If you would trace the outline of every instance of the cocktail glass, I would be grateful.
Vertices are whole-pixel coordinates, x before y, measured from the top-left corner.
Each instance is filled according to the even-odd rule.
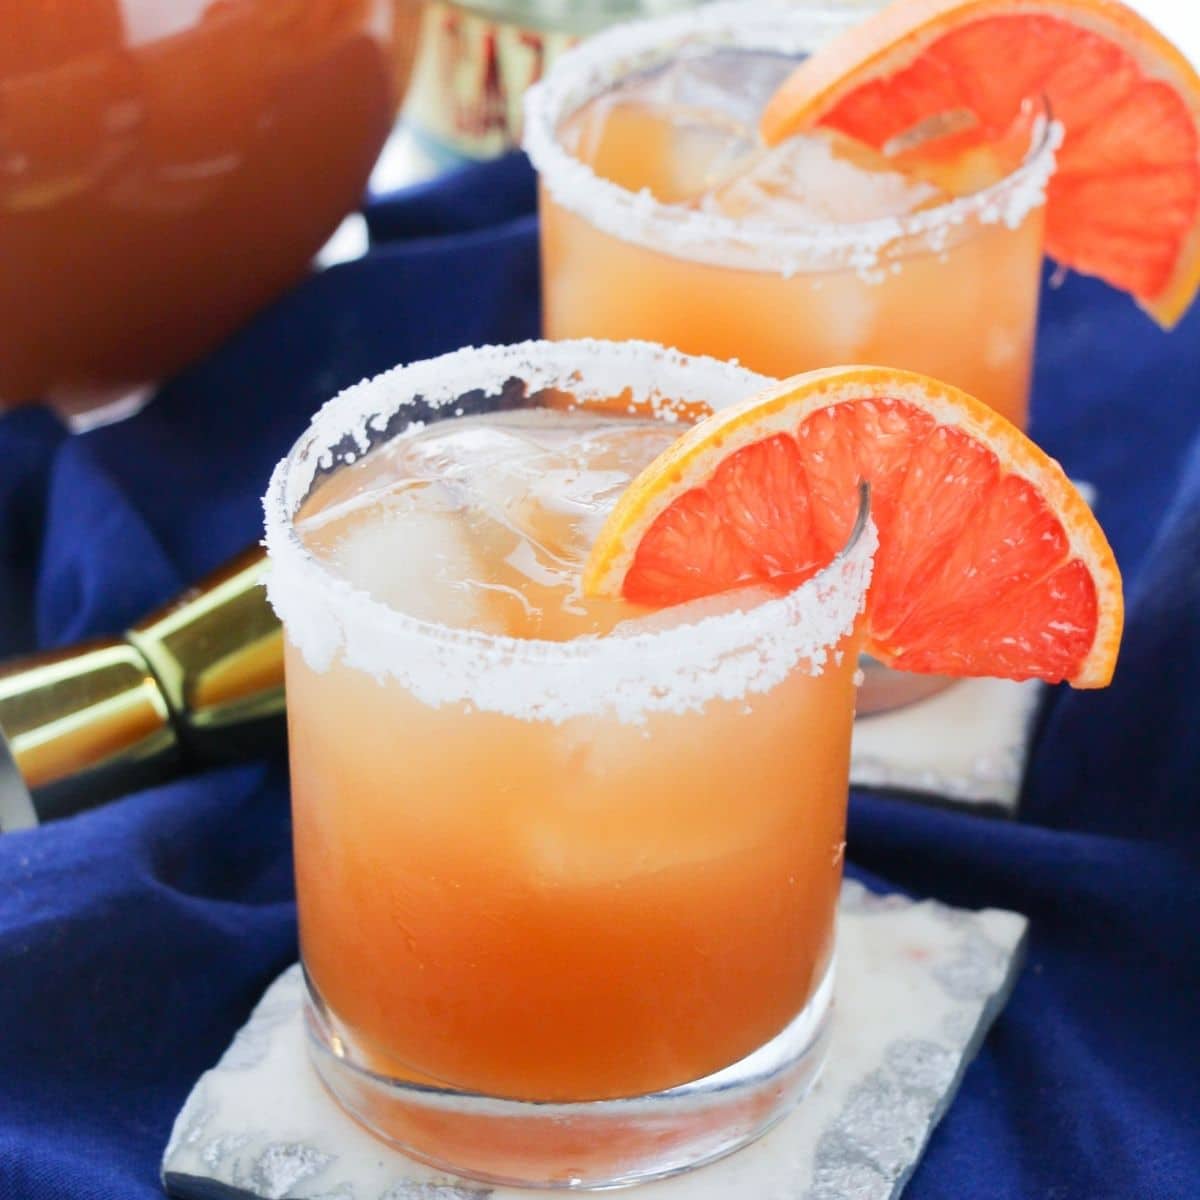
[[[1042,255],[1044,188],[1053,169],[1057,129],[1035,105],[995,144],[918,168],[910,155],[931,129],[917,129],[882,156],[808,134],[767,152],[755,141],[760,108],[797,61],[861,16],[843,6],[766,2],[707,5],[685,14],[615,28],[566,53],[527,100],[525,146],[540,175],[544,331],[547,337],[647,338],[694,353],[711,354],[777,377],[828,365],[861,362],[913,369],[956,384],[1025,427]],[[964,114],[948,113],[938,132],[956,129]]]
[[[668,1175],[736,1149],[779,1119],[808,1088],[822,1060],[829,1018],[858,640],[876,533],[863,508],[850,542],[830,565],[789,593],[730,595],[664,613],[596,609],[607,632],[572,637],[570,621],[545,640],[525,636],[529,620],[593,619],[554,611],[538,580],[577,551],[630,472],[665,443],[659,423],[745,398],[764,382],[746,370],[642,343],[564,342],[465,351],[398,369],[346,391],[323,409],[273,476],[266,501],[271,600],[284,622],[297,888],[312,1058],[328,1089],[359,1122],[417,1157],[465,1175],[528,1186],[601,1187]],[[498,466],[519,457],[510,422],[580,409],[569,421],[640,422],[647,443],[613,470],[612,456],[532,457],[522,490]],[[458,437],[463,459],[439,446],[424,488],[451,488],[455,499],[408,526],[405,463],[443,429]],[[528,604],[509,605],[513,563],[523,564]],[[491,438],[502,443],[491,459],[472,457]]]

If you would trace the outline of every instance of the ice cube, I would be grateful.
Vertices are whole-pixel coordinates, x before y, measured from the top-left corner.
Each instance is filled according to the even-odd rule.
[[[717,50],[684,55],[661,67],[631,75],[615,88],[592,101],[565,123],[561,135],[564,146],[604,177],[631,191],[646,189],[663,203],[694,203],[707,192],[748,169],[761,153],[757,137],[757,118],[764,103],[796,63],[787,56]]]
[[[737,127],[688,110],[655,106],[643,99],[616,95],[594,100],[566,123],[561,138],[566,149],[586,163],[600,176],[632,192],[649,191],[659,202],[673,204],[691,202],[744,168],[758,152],[753,139]]]
[[[515,516],[524,532],[550,554],[564,562],[582,564],[614,504],[640,470],[677,439],[680,428],[661,421],[618,418],[599,421],[581,435],[578,431],[569,443],[559,444],[556,461],[531,480],[528,491]]]
[[[431,622],[494,633],[508,632],[501,614],[481,580],[481,565],[471,546],[464,517],[444,492],[435,485],[416,485],[403,491],[361,496],[297,526],[308,547],[326,561],[341,578],[402,614]]]
[[[501,424],[494,416],[490,425],[468,418],[433,426],[410,439],[398,443],[402,459],[396,470],[412,477],[450,482],[473,489],[485,487],[493,478],[518,481],[534,478],[547,453],[546,448],[529,436],[529,424],[515,417]],[[511,488],[506,488],[499,499],[504,500]]]
[[[524,410],[492,417],[489,425],[464,420],[440,434],[431,431],[414,440],[406,452],[405,471],[454,489],[475,522],[489,522],[532,544],[539,557],[563,563],[582,563],[607,512],[635,474],[678,436],[678,429],[661,422],[585,416],[574,413]]]
[[[493,415],[491,425],[466,419],[435,428],[411,440],[404,449],[403,473],[433,482],[453,492],[462,508],[469,513],[472,528],[490,525],[522,535],[521,515],[528,506],[528,495],[541,479],[561,461],[557,454],[534,434],[539,424],[534,415],[509,414],[503,422]]]
[[[798,63],[792,56],[764,51],[704,48],[676,56],[665,67],[630,78],[622,87],[623,93],[635,95],[658,108],[689,116],[693,120],[737,132],[750,141],[755,141],[758,121],[762,108]]]
[[[707,193],[699,205],[703,210],[738,219],[785,229],[818,224],[844,224],[905,215],[946,199],[946,193],[932,183],[906,175],[871,147],[831,131],[815,131],[793,137],[759,156],[743,173]]]
[[[948,196],[966,196],[995,185],[1012,172],[1024,161],[1035,138],[1044,110],[1040,104],[1025,103],[1003,131],[982,127],[975,114],[959,109],[949,110],[929,117],[893,138],[883,148],[895,167],[915,178],[927,180]]]

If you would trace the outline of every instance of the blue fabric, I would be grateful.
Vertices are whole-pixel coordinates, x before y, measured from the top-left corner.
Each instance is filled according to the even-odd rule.
[[[1126,572],[1130,605],[1127,645],[1113,688],[1103,694],[1052,693],[1043,713],[1019,822],[1001,822],[860,793],[851,798],[850,850],[855,870],[882,884],[964,905],[1011,907],[1033,918],[1029,963],[908,1188],[911,1200],[1180,1200],[1200,1194],[1200,934],[1200,700],[1200,309],[1166,337],[1124,297],[1075,277],[1045,292],[1035,396],[1035,433],[1075,474],[1099,485],[1099,512]],[[474,342],[515,340],[538,330],[533,185],[523,160],[514,159],[372,206],[373,252],[310,280],[261,316],[207,361],[170,383],[143,414],[121,425],[71,439],[43,412],[0,417],[0,650],[52,644],[118,628],[259,534],[258,500],[268,472],[318,403],[343,386],[395,363]],[[0,1200],[147,1199],[158,1195],[157,1166],[173,1118],[197,1075],[217,1058],[260,994],[295,955],[285,767],[279,760],[211,773],[136,795],[53,826],[0,838]]]

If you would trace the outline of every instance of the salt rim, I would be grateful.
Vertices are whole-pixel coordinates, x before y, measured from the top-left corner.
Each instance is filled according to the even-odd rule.
[[[943,251],[954,229],[971,221],[1017,228],[1029,213],[1043,204],[1064,131],[1043,106],[1032,131],[1031,148],[1021,165],[1002,180],[975,193],[906,216],[784,230],[764,222],[744,221],[658,202],[646,188],[636,194],[600,176],[561,146],[556,132],[562,119],[632,72],[649,67],[682,47],[729,46],[789,53],[812,52],[818,37],[842,30],[863,16],[852,9],[799,6],[792,0],[729,0],[680,14],[615,26],[562,53],[543,80],[529,89],[524,99],[524,148],[554,201],[607,234],[679,258],[719,266],[791,276],[802,271],[855,269],[873,281],[883,250],[907,239],[922,239],[917,249],[900,252],[899,260],[913,252]]]
[[[269,600],[310,669],[326,672],[336,658],[384,683],[398,684],[430,707],[463,702],[481,711],[555,723],[582,716],[611,714],[623,723],[642,724],[649,713],[696,711],[715,699],[735,700],[773,689],[802,661],[819,675],[833,646],[850,631],[863,608],[879,538],[865,510],[847,546],[832,563],[792,592],[744,611],[716,615],[666,630],[555,643],[445,627],[401,614],[340,578],[304,547],[291,522],[318,472],[334,465],[333,448],[351,439],[355,448],[342,453],[341,461],[350,462],[370,446],[370,437],[417,397],[432,407],[445,407],[473,388],[498,386],[515,375],[532,391],[556,387],[603,398],[630,389],[632,400],[647,403],[670,420],[670,400],[702,399],[721,408],[759,390],[770,381],[736,365],[682,354],[650,343],[580,340],[472,348],[398,368],[349,388],[327,403],[273,474],[264,500]]]

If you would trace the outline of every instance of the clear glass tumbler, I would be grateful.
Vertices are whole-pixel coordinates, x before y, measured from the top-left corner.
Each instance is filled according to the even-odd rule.
[[[565,342],[470,350],[401,368],[350,389],[325,407],[274,474],[266,500],[271,599],[284,623],[297,889],[313,1063],[334,1096],[359,1122],[415,1156],[460,1174],[508,1184],[603,1188],[671,1174],[737,1149],[780,1118],[811,1084],[824,1052],[829,1019],[858,641],[876,534],[863,504],[849,544],[827,568],[791,592],[708,614],[654,619],[604,635],[548,642],[481,628],[453,627],[397,610],[347,580],[306,534],[305,519],[347,492],[352,471],[375,467],[429,423],[542,407],[678,416],[699,403],[722,407],[758,389],[763,380],[739,368],[640,343]]]
[[[682,14],[616,27],[565,53],[527,99],[524,144],[540,176],[544,333],[548,337],[646,338],[687,351],[737,361],[773,377],[854,361],[900,367],[948,380],[986,402],[1021,427],[1026,425],[1042,256],[1045,187],[1053,169],[1057,130],[1040,105],[1031,106],[1003,136],[938,174],[939,186],[917,180],[912,197],[933,196],[909,213],[857,219],[856,213],[875,212],[901,184],[884,156],[855,171],[846,157],[791,157],[788,145],[756,157],[757,117],[762,104],[795,64],[864,15],[861,6],[757,0],[710,5]],[[696,77],[653,93],[654,109],[628,104],[614,115],[610,102],[632,77],[684,67]],[[777,195],[816,176],[826,219],[804,216]]]

